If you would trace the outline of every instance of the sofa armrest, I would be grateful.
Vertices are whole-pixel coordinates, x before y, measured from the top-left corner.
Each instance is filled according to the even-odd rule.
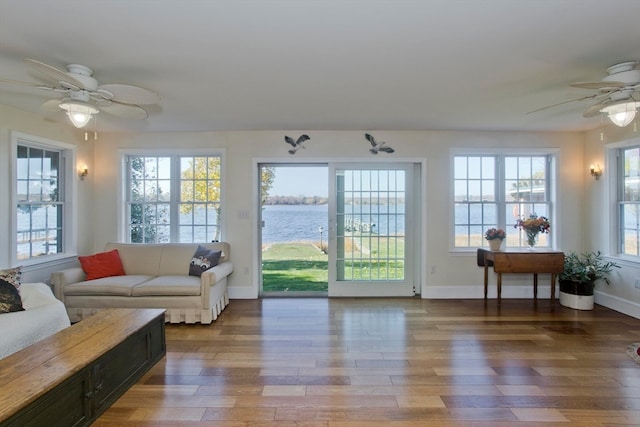
[[[205,286],[211,286],[215,284],[219,281],[223,279],[233,272],[233,263],[230,261],[225,261],[209,269],[202,273],[201,277],[202,285]]]
[[[64,288],[67,284],[71,284],[84,281],[86,276],[82,268],[80,267],[74,267],[67,269],[51,273],[50,282],[53,288],[56,298],[64,302]]]

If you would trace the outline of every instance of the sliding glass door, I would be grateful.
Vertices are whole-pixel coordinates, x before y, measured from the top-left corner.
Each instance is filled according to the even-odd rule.
[[[413,206],[414,202],[413,165],[377,163],[373,164],[330,164],[329,207],[329,235],[332,249],[329,253],[329,296],[414,296],[413,267],[413,254],[415,230],[411,231],[409,225],[416,223]]]

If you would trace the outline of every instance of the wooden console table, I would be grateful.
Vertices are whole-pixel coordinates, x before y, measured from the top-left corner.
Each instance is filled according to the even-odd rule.
[[[146,372],[166,354],[164,309],[106,309],[49,337],[11,355],[0,361],[0,426],[88,426]]]
[[[486,249],[478,249],[477,256],[477,260],[478,266],[484,267],[484,298],[487,299],[488,285],[488,267],[493,266],[494,271],[497,275],[497,291],[498,305],[501,301],[502,273],[533,273],[534,299],[537,299],[538,273],[551,273],[551,301],[555,301],[555,290],[556,274],[561,273],[564,268],[564,254],[562,251],[544,250],[516,250],[494,251]]]

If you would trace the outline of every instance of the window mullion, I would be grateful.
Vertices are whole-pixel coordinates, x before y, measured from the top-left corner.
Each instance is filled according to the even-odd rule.
[[[505,175],[503,170],[504,166],[503,156],[498,155],[494,157],[494,173],[496,190],[495,188],[495,199],[497,214],[497,224],[499,228],[506,228],[506,214],[505,216],[506,209],[505,204],[506,202],[504,196],[506,192],[506,187],[504,177]]]
[[[170,185],[171,189],[170,206],[170,240],[173,242],[179,242],[179,216],[181,197],[181,186],[180,163],[181,157],[178,155],[171,155],[171,164]]]

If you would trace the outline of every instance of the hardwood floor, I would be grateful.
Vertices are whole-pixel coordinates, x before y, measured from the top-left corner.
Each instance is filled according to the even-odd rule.
[[[640,425],[640,366],[624,353],[627,344],[640,341],[640,321],[597,305],[594,311],[575,311],[544,300],[503,300],[500,308],[494,300],[458,300],[285,298],[285,299],[233,300],[216,322],[210,325],[167,325],[167,355],[96,422],[95,426],[312,426],[342,427],[365,426],[405,427],[422,426],[623,426]]]

